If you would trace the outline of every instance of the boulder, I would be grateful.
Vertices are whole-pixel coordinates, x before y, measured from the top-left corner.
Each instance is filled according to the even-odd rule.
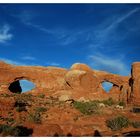
[[[64,94],[65,95],[61,95],[59,98],[59,101],[65,101],[63,102],[70,100],[71,99],[70,95]]]
[[[70,69],[73,70],[77,70],[88,71],[92,71],[92,70],[88,65],[80,63],[76,63],[72,65]]]

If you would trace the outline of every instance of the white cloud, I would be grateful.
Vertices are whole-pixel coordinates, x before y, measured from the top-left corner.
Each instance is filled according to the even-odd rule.
[[[118,29],[117,27],[123,22],[129,18],[134,14],[139,11],[140,11],[140,8],[137,8],[130,11],[125,14],[117,16],[114,18],[110,17],[109,19],[105,21],[95,29],[93,33],[90,34],[92,42],[89,46],[90,50],[91,50],[89,58],[89,63],[93,68],[94,69],[102,70],[117,74],[124,75],[129,75],[130,73],[130,69],[132,69],[128,66],[127,65],[125,58],[126,52],[127,54],[127,48],[124,54],[122,55],[118,52],[120,52],[120,47],[122,47],[123,46],[117,43],[121,41],[119,40],[124,40],[127,36],[128,35],[126,31],[122,36],[121,33],[117,31]],[[108,55],[104,53],[108,51]],[[134,28],[136,27],[133,27],[131,24],[132,28]],[[129,34],[131,33],[130,31]],[[125,24],[127,24],[126,22]],[[128,58],[127,59],[128,61]]]
[[[60,64],[55,62],[47,62],[46,65],[51,66],[60,66]]]
[[[56,30],[48,32],[55,36],[60,38],[58,38],[62,46],[63,45],[68,45],[72,43],[77,41],[80,42],[84,40],[85,41],[92,41],[92,45],[97,48],[98,47],[102,48],[105,45],[102,45],[110,40],[116,41],[125,39],[127,35],[127,31],[123,36],[118,35],[117,29],[116,27],[124,21],[131,17],[134,14],[139,11],[140,11],[140,8],[136,8],[124,14],[115,16],[113,14],[113,17],[109,17],[99,25],[95,27],[89,27],[84,29],[76,30],[70,30],[66,29]],[[132,28],[136,28],[135,27],[131,27],[131,29],[132,31]],[[91,43],[90,46],[91,48]]]
[[[113,16],[108,18],[104,21],[97,27],[95,28],[97,29],[92,28],[94,29],[91,29],[95,31],[89,33],[90,39],[92,40],[93,44],[92,44],[94,49],[94,46],[98,46],[98,48],[104,48],[104,44],[108,42],[117,42],[119,40],[123,40],[127,37],[128,33],[126,30],[123,34],[122,36],[119,30],[119,33],[118,30],[117,26],[118,27],[123,22],[129,18],[134,14],[139,11],[140,11],[140,8],[136,8],[132,10],[127,12],[126,14],[118,15],[113,15]],[[134,28],[136,28],[131,25],[131,31]],[[128,23],[124,23],[126,24]],[[125,26],[127,25],[123,25]]]
[[[28,63],[24,62],[15,60],[6,58],[0,57],[0,61],[4,61],[6,63],[19,66],[39,66],[39,64],[27,62]],[[48,63],[44,63],[44,67],[45,65],[50,66],[60,66],[60,64],[55,62],[46,62]],[[28,59],[32,59],[32,57],[27,57],[26,61]]]
[[[110,30],[112,28],[116,26],[131,16],[135,13],[139,11],[140,9],[140,8],[136,8],[130,11],[124,15],[121,16],[116,19],[118,20],[116,20],[109,25],[106,30]]]
[[[24,56],[22,57],[21,58],[21,59],[26,60],[36,60],[36,58],[32,56]]]
[[[17,14],[10,14],[12,17],[16,18],[23,24],[27,26],[29,26],[36,29],[41,31],[45,33],[49,33],[52,34],[53,32],[53,31],[41,26],[41,25],[36,24],[34,21],[35,18],[36,20],[37,14],[35,11],[28,10],[24,10],[22,11]]]
[[[91,65],[93,68],[94,69],[102,70],[117,74],[126,75],[128,75],[130,72],[124,61],[122,56],[121,56],[117,58],[110,57],[102,54],[96,54],[89,56],[89,57]]]
[[[16,14],[9,14],[13,17],[16,18],[23,24],[27,26],[35,29],[47,34],[52,35],[57,41],[58,39],[57,43],[59,43],[61,45],[68,45],[78,40],[79,39],[80,41],[81,36],[84,35],[85,31],[77,30],[78,31],[72,30],[74,31],[61,27],[63,28],[59,27],[58,27],[50,29],[41,25],[37,24],[35,21],[35,20],[37,16],[34,12],[29,10],[24,10],[19,13],[15,15]]]
[[[6,24],[4,26],[0,28],[0,43],[4,43],[8,41],[9,39],[10,41],[13,36],[10,32],[9,34],[10,28],[10,26]]]
[[[132,10],[127,12],[126,14],[118,15],[117,16],[113,15],[114,18],[110,17],[106,19],[108,20],[103,21],[100,25],[95,27],[91,27],[87,29],[71,30],[63,28],[58,28],[50,29],[41,25],[40,25],[35,22],[38,16],[40,16],[37,11],[27,10],[27,9],[20,12],[15,15],[16,14],[9,14],[12,16],[16,18],[22,23],[26,25],[41,31],[47,34],[49,34],[53,36],[55,40],[56,39],[59,41],[55,41],[61,45],[67,45],[72,44],[72,43],[77,41],[79,42],[85,40],[92,40],[92,44],[96,44],[92,46],[96,46],[98,41],[98,47],[101,47],[102,49],[102,44],[108,40],[109,37],[111,41],[112,39],[116,39],[114,40],[126,38],[125,37],[125,35],[121,36],[115,35],[115,30],[114,32],[115,27],[116,27],[125,20],[140,10],[140,8],[136,8]],[[113,31],[113,35],[111,34]]]
[[[6,63],[14,65],[27,65],[27,64],[17,61],[5,58],[0,58],[0,61],[4,61]]]
[[[125,39],[127,35],[127,31],[123,36],[118,35],[117,29],[116,27],[124,21],[131,17],[134,14],[140,10],[140,8],[136,8],[124,14],[115,16],[113,14],[113,17],[109,17],[99,25],[95,27],[89,27],[84,29],[76,30],[71,30],[62,28],[58,29],[47,29],[38,25],[31,25],[34,27],[38,28],[38,29],[43,31],[52,35],[56,38],[57,38],[61,46],[62,45],[69,45],[75,42],[82,42],[83,40],[86,41],[90,41],[92,42],[92,46],[97,48],[98,47],[103,48],[104,45],[102,45],[110,40],[116,41]],[[132,28],[136,28],[135,27],[131,27],[131,29],[132,31]],[[91,43],[90,46],[91,48]]]

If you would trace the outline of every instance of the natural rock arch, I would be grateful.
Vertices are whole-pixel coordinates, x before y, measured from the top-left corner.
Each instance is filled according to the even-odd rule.
[[[35,88],[35,84],[29,80],[21,78],[22,79],[17,78],[20,80],[17,80],[11,83],[8,88],[10,92],[14,93],[18,93],[19,94],[27,92],[33,90]]]
[[[22,91],[22,89],[20,85],[19,80],[13,82],[9,85],[8,89],[13,93],[21,93]]]
[[[103,82],[102,83],[102,87],[105,91],[105,92],[109,93],[109,92],[113,87],[113,83],[105,81]]]
[[[84,98],[94,100],[96,97],[100,99],[104,97],[107,98],[110,96],[115,99],[119,98],[118,97],[118,94],[121,93],[120,88],[123,85],[127,91],[131,92],[133,96],[132,95],[133,100],[131,101],[137,103],[135,104],[140,104],[140,100],[139,102],[140,96],[140,85],[139,87],[140,81],[140,62],[133,63],[132,66],[132,71],[131,76],[122,76],[115,74],[110,73],[103,71],[92,70],[90,67],[85,64],[81,64],[79,63],[75,64],[68,70],[63,68],[53,67],[30,66],[14,66],[0,61],[0,76],[1,74],[0,83],[1,83],[0,88],[0,94],[2,93],[6,93],[10,94],[11,92],[22,92],[22,90],[19,84],[19,80],[24,79],[26,79],[34,83],[36,86],[32,91],[31,89],[31,93],[34,94],[44,93],[49,96],[54,94],[55,96],[55,93],[62,93],[58,91],[64,91],[64,92],[68,91],[71,95],[73,99],[77,99],[81,97],[86,97]],[[104,80],[105,81],[113,83],[113,86],[110,92],[108,92],[112,94],[107,95],[101,94],[104,93],[101,84]],[[129,82],[131,77],[133,81],[130,85]],[[56,95],[60,97],[60,94]],[[16,86],[16,91],[14,89]],[[130,95],[129,98],[131,98]]]

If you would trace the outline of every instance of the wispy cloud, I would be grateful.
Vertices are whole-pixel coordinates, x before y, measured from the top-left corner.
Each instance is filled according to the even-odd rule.
[[[5,58],[0,58],[0,61],[3,61],[9,64],[16,65],[27,65],[27,64],[17,61],[11,59]]]
[[[20,11],[20,12],[15,14],[11,13],[9,14],[13,17],[19,19],[19,21],[26,25],[30,25],[32,21],[36,16],[36,15],[33,11],[29,10],[24,10]]]
[[[113,73],[124,75],[128,75],[130,72],[127,66],[124,61],[124,57],[122,56],[121,56],[117,58],[112,57],[104,55],[100,53],[95,53],[94,55],[90,55],[89,58],[91,64],[93,68],[100,70],[107,71]]]
[[[17,14],[10,14],[11,16],[17,19],[23,24],[31,27],[41,31],[45,33],[51,34],[55,32],[54,31],[47,29],[47,28],[35,23],[34,20],[35,18],[36,20],[37,14],[38,13],[34,13],[35,11],[28,10],[25,10],[21,11]]]
[[[6,58],[0,57],[0,61],[4,61],[6,63],[19,66],[39,66],[40,64],[34,63],[28,62],[30,61],[26,62],[28,61],[22,61],[18,60],[19,61],[15,60]],[[46,62],[48,63],[43,62],[42,66],[47,66],[45,65],[50,66],[60,66],[60,64],[55,62]],[[27,56],[27,59],[26,58],[26,57],[24,58],[27,60],[28,58],[28,60],[30,59],[31,61],[32,57],[30,58],[29,56],[29,59]]]
[[[97,26],[92,26],[87,28],[74,30],[63,29],[63,31],[59,30],[55,30],[51,32],[50,33],[54,35],[59,37],[59,42],[60,40],[61,45],[68,45],[74,43],[78,41],[78,42],[87,41],[91,41],[93,47],[100,48],[105,47],[103,45],[110,40],[115,41],[122,40],[126,38],[127,34],[127,32],[121,36],[119,36],[117,31],[116,31],[118,26],[124,21],[131,17],[135,13],[140,11],[140,8],[136,8],[134,9],[133,9],[124,14],[120,15],[113,16],[113,18],[109,16],[110,17],[107,17],[105,21],[104,21],[100,24]],[[130,28],[134,28],[136,27],[132,27]],[[90,45],[91,47],[91,44]]]
[[[10,30],[10,26],[6,24],[1,27],[0,28],[0,43],[4,43],[7,42],[7,41],[12,39],[13,36],[14,35],[9,32]]]
[[[56,62],[47,62],[46,65],[49,66],[60,66],[60,64]]]
[[[16,18],[22,23],[35,29],[47,34],[52,35],[52,37],[54,37],[55,42],[61,45],[69,45],[76,42],[82,42],[83,40],[87,41],[91,41],[93,47],[96,46],[98,41],[98,47],[102,47],[102,45],[106,42],[107,42],[109,36],[110,40],[124,39],[125,37],[125,35],[121,36],[122,37],[117,36],[117,33],[115,32],[115,28],[124,21],[140,10],[140,8],[137,8],[133,9],[124,14],[120,15],[114,15],[112,16],[116,18],[108,17],[107,16],[107,20],[104,21],[99,25],[95,27],[94,26],[94,25],[90,27],[88,25],[88,28],[82,29],[73,30],[62,27],[63,28],[57,27],[51,29],[47,27],[36,23],[36,19],[39,17],[39,13],[36,11],[28,10],[26,9],[21,11],[17,14],[9,14],[12,16]],[[113,36],[112,34],[113,32]]]
[[[47,34],[47,35],[51,35],[56,40],[58,41],[54,41],[61,45],[68,45],[77,41],[77,40],[81,40],[80,38],[84,35],[85,31],[77,30],[77,31],[64,28],[65,27],[57,27],[51,28],[51,29],[44,26],[36,23],[35,20],[36,22],[37,15],[32,11],[28,10],[24,10],[22,11],[15,15],[16,14],[9,14],[13,17],[16,18],[23,24],[30,27],[40,31]],[[84,36],[83,38],[85,39]]]
[[[92,45],[89,46],[92,46],[94,48],[104,48],[105,44],[109,42],[113,43],[113,42],[115,43],[119,41],[123,40],[127,37],[128,33],[125,29],[123,30],[122,28],[122,31],[117,31],[119,30],[118,27],[120,25],[126,20],[130,18],[134,13],[135,15],[135,13],[140,11],[140,8],[136,8],[132,10],[131,10],[124,14],[120,15],[113,15],[113,17],[109,17],[97,27],[95,28],[97,29],[93,29],[94,31],[89,33],[89,38],[92,42]],[[131,26],[131,28],[136,28],[133,26]],[[123,35],[119,34],[122,32],[123,32]],[[124,23],[126,24],[128,23]],[[127,25],[123,25],[125,26]]]
[[[89,64],[94,68],[100,70],[108,71],[109,72],[124,75],[129,75],[130,73],[130,68],[128,67],[125,58],[126,60],[127,48],[125,52],[121,56],[121,54],[119,50],[123,46],[119,44],[121,40],[123,40],[128,37],[127,31],[124,31],[122,36],[119,30],[118,26],[122,24],[127,24],[126,20],[131,17],[135,13],[140,11],[140,8],[137,8],[130,11],[129,11],[125,14],[121,15],[117,15],[116,18],[114,18],[108,17],[111,19],[106,20],[99,25],[90,35],[91,42],[89,45],[90,50],[90,55],[88,56]],[[133,25],[131,28],[135,28]],[[131,31],[128,33],[131,34]],[[108,52],[107,54],[105,53]]]
[[[36,58],[32,56],[28,56],[30,55],[21,57],[21,59],[26,60],[32,60],[30,61],[35,60],[36,60]]]
[[[122,22],[131,16],[135,13],[139,11],[140,11],[140,8],[136,8],[123,15],[117,18],[117,20],[116,20],[109,25],[106,29],[106,30],[110,30],[110,29],[115,27]]]

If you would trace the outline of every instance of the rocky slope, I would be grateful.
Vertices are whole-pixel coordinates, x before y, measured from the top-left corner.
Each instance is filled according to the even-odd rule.
[[[69,100],[62,101],[58,99],[60,98],[55,98],[51,96],[48,97],[43,94],[38,95],[26,94],[10,94],[12,95],[6,94],[0,94],[0,135],[3,136],[119,136],[140,135],[140,110],[136,113],[133,106],[125,106],[125,103],[121,102],[116,102],[111,99],[99,101],[98,100],[85,102],[79,101]],[[110,122],[117,118],[113,123]],[[116,117],[121,117],[120,120]],[[108,123],[106,122],[111,121]]]
[[[140,62],[133,63],[131,72],[132,72],[130,76],[122,76],[102,71],[93,70],[85,64],[81,64],[77,63],[72,65],[70,69],[66,69],[54,67],[28,66],[15,66],[0,62],[0,135],[3,136],[133,136],[140,135]],[[29,80],[35,84],[35,88],[29,92],[23,93],[19,81],[23,79]],[[103,89],[102,84],[105,81],[114,84],[108,93]]]

